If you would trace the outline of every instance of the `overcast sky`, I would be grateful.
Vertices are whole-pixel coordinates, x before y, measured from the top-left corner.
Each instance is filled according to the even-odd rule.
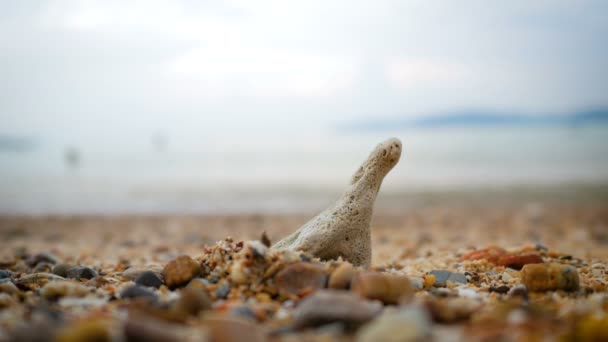
[[[359,118],[425,115],[438,111],[477,108],[539,112],[560,112],[608,104],[608,1],[314,1],[96,1],[65,1],[1,1],[0,6],[0,133],[32,135],[106,134],[110,132],[151,132],[161,130],[197,129],[219,132],[227,130],[312,129]]]

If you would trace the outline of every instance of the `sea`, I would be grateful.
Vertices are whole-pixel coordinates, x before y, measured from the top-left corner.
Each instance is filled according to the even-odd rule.
[[[560,186],[566,184],[608,184],[608,125],[548,126],[404,128],[395,130],[375,130],[363,131],[333,129],[281,132],[272,131],[231,134],[230,130],[197,135],[182,136],[178,132],[125,135],[119,138],[69,140],[40,138],[25,146],[0,146],[0,213],[36,215],[53,214],[129,214],[279,212],[319,209],[336,199],[347,185],[351,176],[377,143],[391,137],[398,137],[404,145],[401,160],[385,179],[381,194],[402,194],[451,190],[528,186]]]

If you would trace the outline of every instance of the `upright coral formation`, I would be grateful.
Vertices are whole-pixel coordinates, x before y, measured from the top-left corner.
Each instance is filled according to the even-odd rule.
[[[338,201],[305,224],[292,234],[275,244],[272,248],[279,249],[287,249],[297,251],[304,251],[325,260],[341,257],[357,266],[369,266],[371,262],[371,236],[370,225],[374,203],[383,180],[390,170],[396,165],[400,158],[402,147],[400,140],[392,138],[379,144],[353,176],[350,185]]]

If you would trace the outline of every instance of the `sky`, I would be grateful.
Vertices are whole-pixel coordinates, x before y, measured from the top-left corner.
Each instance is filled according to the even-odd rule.
[[[325,130],[336,124],[373,117],[391,118],[430,115],[437,112],[470,108],[482,108],[540,113],[557,113],[608,105],[608,26],[606,1],[314,1],[154,1],[4,1],[0,2],[0,134],[40,137],[95,137],[101,139],[160,131],[199,134],[290,132]]]

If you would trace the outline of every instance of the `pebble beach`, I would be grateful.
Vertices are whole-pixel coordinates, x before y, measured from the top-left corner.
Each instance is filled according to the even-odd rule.
[[[427,341],[454,341],[607,340],[608,323],[608,202],[599,200],[563,201],[558,200],[524,201],[517,200],[494,202],[484,201],[438,201],[395,208],[378,207],[372,222],[372,266],[364,270],[343,260],[320,260],[304,253],[272,250],[269,246],[307,221],[315,213],[279,214],[124,216],[7,216],[0,218],[0,236],[5,245],[0,256],[0,340],[116,341],[171,340],[202,341]]]

